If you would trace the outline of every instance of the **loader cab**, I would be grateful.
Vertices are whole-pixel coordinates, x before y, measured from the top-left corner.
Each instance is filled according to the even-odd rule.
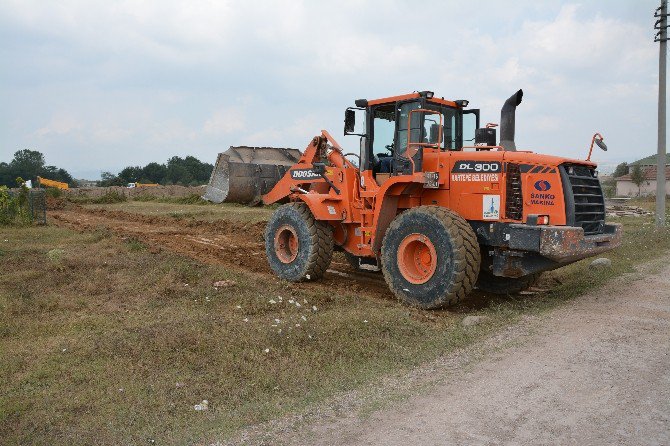
[[[434,98],[432,92],[425,91],[407,95],[375,100],[356,100],[357,107],[347,108],[349,127],[345,117],[345,134],[355,134],[361,137],[360,170],[371,170],[380,185],[389,176],[411,174],[422,169],[423,150],[460,151],[464,145],[473,145],[475,131],[479,126],[479,109],[463,110],[468,101],[447,101],[443,99]],[[352,121],[356,109],[359,115],[365,115],[365,129],[359,133],[353,133]]]

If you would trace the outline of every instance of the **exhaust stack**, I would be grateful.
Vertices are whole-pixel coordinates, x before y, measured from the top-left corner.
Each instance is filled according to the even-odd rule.
[[[515,138],[515,115],[516,107],[521,103],[523,95],[522,89],[520,89],[506,100],[501,110],[500,129],[500,145],[507,151],[516,151]]]

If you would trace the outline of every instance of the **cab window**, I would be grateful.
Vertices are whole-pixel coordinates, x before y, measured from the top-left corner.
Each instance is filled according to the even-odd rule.
[[[426,114],[424,126],[425,131],[428,136],[428,142],[435,144],[439,143],[439,147],[444,150],[457,150],[461,148],[459,126],[459,114],[456,109],[445,107],[437,107],[430,105],[428,109],[439,111],[440,115],[437,114]],[[440,122],[440,116],[441,114],[442,127],[442,141],[437,141]]]
[[[394,148],[395,118],[395,104],[389,104],[374,108],[372,112],[373,118],[372,125],[373,123],[373,154],[379,158],[379,155],[386,156],[392,155]]]
[[[408,118],[412,110],[420,109],[422,105],[418,102],[411,102],[401,104],[398,110],[399,111],[398,128],[398,149],[400,154],[405,154],[408,147],[408,128],[411,135],[411,142],[423,142],[422,135],[424,133],[421,124],[421,113],[412,113],[411,125],[408,127]]]
[[[462,146],[462,137],[460,129],[461,125],[461,116],[459,110],[448,107],[443,107],[432,104],[427,104],[425,108],[439,112],[439,114],[417,113],[412,113],[411,138],[411,143],[419,142],[433,144],[438,144],[441,149],[446,150],[459,150]],[[421,108],[420,102],[403,103],[399,108],[398,144],[403,154],[407,147],[407,130],[408,132],[407,119],[410,111]],[[442,126],[442,132],[438,131],[441,124]],[[437,140],[441,132],[441,141]]]

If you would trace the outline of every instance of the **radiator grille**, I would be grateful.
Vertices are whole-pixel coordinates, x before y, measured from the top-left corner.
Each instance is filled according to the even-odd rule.
[[[597,234],[602,233],[605,220],[605,207],[604,198],[601,186],[594,169],[588,166],[572,164],[561,165],[561,173],[564,180],[564,188],[566,196],[566,210],[568,223],[573,225],[583,227],[585,235]]]
[[[523,215],[523,201],[521,176],[519,164],[513,163],[507,163],[506,168],[506,193],[505,214],[508,219],[517,220],[521,220]]]

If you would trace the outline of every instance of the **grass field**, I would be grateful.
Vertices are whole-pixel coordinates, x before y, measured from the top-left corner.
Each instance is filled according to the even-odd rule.
[[[590,271],[587,260],[547,274],[553,290],[539,295],[497,298],[481,296],[458,307],[430,313],[406,308],[390,298],[371,298],[343,287],[287,284],[267,275],[185,258],[164,250],[154,251],[133,238],[122,240],[103,229],[81,233],[57,227],[0,228],[0,359],[0,436],[3,444],[170,444],[205,443],[227,437],[243,427],[307,408],[341,391],[360,388],[471,343],[514,322],[523,315],[545,311],[634,268],[636,264],[659,256],[670,249],[670,231],[655,231],[650,217],[622,219],[626,232],[623,247],[606,255],[614,261],[611,270]],[[128,202],[105,206],[114,210],[168,216],[175,212],[193,212],[188,218],[264,219],[267,209]],[[486,324],[464,328],[460,321],[469,314],[488,315]],[[210,403],[207,411],[193,410],[204,399]],[[214,281],[229,281],[217,290]]]
[[[106,205],[102,204],[88,204],[83,206],[90,208],[99,208],[116,210],[147,215],[164,216],[169,216],[177,218],[196,218],[200,220],[213,221],[220,219],[226,219],[236,221],[255,222],[267,220],[273,209],[272,207],[251,207],[243,205],[229,204],[223,205],[166,203],[155,201],[129,201],[120,203]]]

